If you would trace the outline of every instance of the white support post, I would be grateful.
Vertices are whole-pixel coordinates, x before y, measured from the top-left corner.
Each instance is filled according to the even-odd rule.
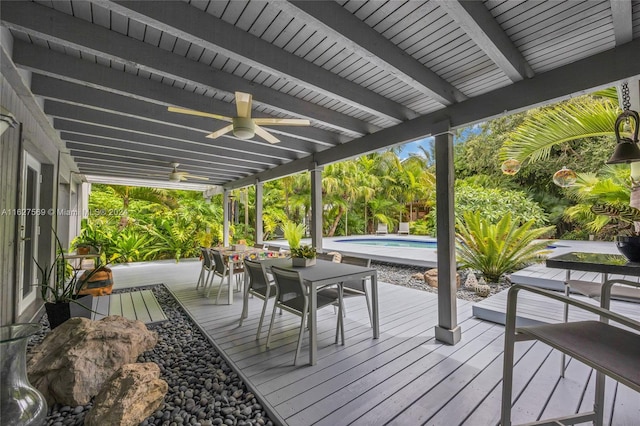
[[[255,188],[255,242],[258,244],[263,244],[263,183],[257,180],[256,179]]]
[[[452,133],[446,132],[435,137],[436,183],[437,235],[438,293],[438,324],[435,328],[435,336],[437,340],[453,345],[459,342],[461,337],[461,328],[457,325],[456,278],[455,235],[454,184],[453,139]]]
[[[226,247],[230,246],[229,232],[230,208],[229,210],[230,191],[225,189],[223,193],[223,200],[222,204],[223,208],[223,246]]]
[[[312,213],[311,232],[312,246],[315,247],[317,252],[322,252],[322,227],[323,214],[322,191],[322,172],[323,168],[314,164],[312,169],[310,169],[311,179],[311,209]]]

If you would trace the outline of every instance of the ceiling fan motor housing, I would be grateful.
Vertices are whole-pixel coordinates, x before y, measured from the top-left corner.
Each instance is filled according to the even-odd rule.
[[[244,139],[248,139],[252,138],[255,134],[254,123],[251,118],[243,117],[233,117],[233,133],[237,138]]]

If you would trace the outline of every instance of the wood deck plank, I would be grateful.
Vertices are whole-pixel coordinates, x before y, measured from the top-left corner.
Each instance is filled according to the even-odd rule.
[[[164,312],[160,306],[157,300],[151,291],[147,290],[148,291],[142,291],[142,297],[145,303],[146,308],[148,313],[150,317],[150,323],[162,322],[168,320]]]
[[[151,317],[148,312],[143,296],[143,291],[139,292],[130,292],[131,300],[136,317],[136,319],[141,321],[146,324],[152,322]]]
[[[109,296],[110,300],[109,307],[109,315],[115,315],[122,316],[121,295],[122,294],[113,294]]]
[[[107,296],[100,296],[98,297],[94,297],[93,309],[92,318],[94,320],[99,320],[103,318],[108,315],[109,310],[110,298]]]
[[[120,303],[121,303],[122,315],[123,317],[133,321],[137,320],[136,312],[133,305],[132,298],[132,292],[127,292],[120,295],[121,296]]]

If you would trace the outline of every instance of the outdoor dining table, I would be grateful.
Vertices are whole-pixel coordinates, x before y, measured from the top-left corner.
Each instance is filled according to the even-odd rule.
[[[227,265],[228,275],[227,273],[228,295],[228,303],[229,305],[233,304],[233,294],[231,282],[231,277],[233,273],[235,265],[240,265],[245,259],[256,260],[275,258],[282,258],[286,256],[286,253],[272,251],[250,247],[240,250],[235,250],[230,247],[218,247],[214,249],[219,251]],[[245,285],[244,286],[246,289],[246,276],[243,281]]]
[[[371,294],[373,339],[379,339],[379,327],[378,291],[377,284],[377,270],[373,268],[333,262],[317,259],[315,265],[304,267],[293,267],[290,258],[281,259],[269,259],[259,260],[269,269],[273,266],[298,271],[304,283],[309,287],[309,332],[310,338],[309,363],[314,366],[317,362],[317,289],[331,285],[338,285],[346,281],[371,278]]]

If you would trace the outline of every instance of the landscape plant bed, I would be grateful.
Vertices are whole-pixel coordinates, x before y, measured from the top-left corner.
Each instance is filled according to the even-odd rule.
[[[152,290],[169,321],[158,324],[147,325],[149,329],[158,333],[158,345],[152,350],[144,353],[138,358],[137,362],[156,362],[160,368],[162,379],[168,383],[169,387],[163,406],[151,416],[143,421],[140,425],[167,425],[171,426],[186,425],[273,425],[259,401],[246,387],[236,372],[231,369],[209,341],[200,331],[173,296],[163,285],[158,285],[118,290],[113,293],[147,290]],[[86,412],[93,406],[91,402],[85,406],[70,407],[57,404],[50,408],[46,424],[50,426],[83,425]],[[44,330],[30,340],[28,351],[43,340],[49,331],[48,318],[44,314],[41,320]]]

